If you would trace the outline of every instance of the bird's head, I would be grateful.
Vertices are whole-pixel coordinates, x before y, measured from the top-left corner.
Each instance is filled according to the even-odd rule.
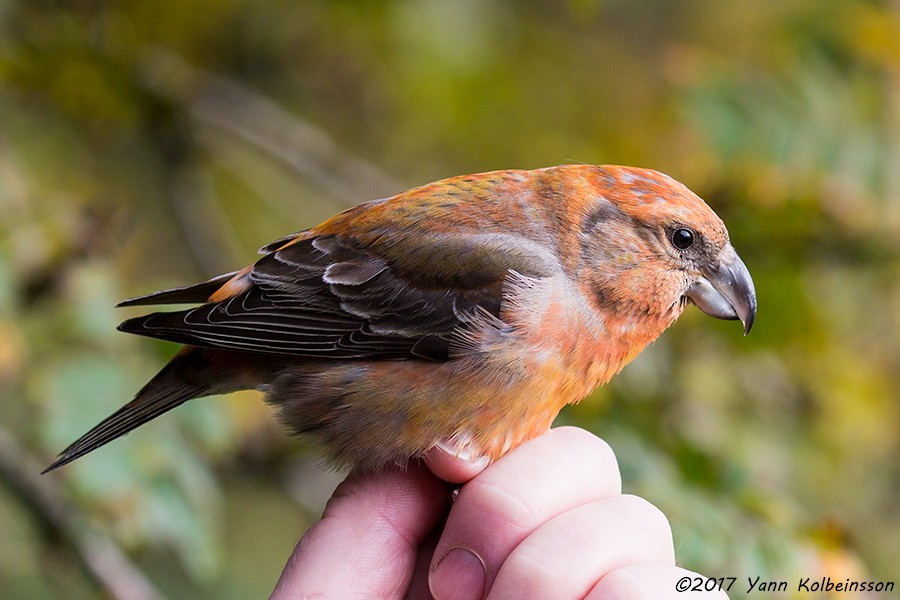
[[[585,209],[580,226],[581,267],[596,302],[632,317],[655,315],[670,323],[677,317],[686,303],[692,302],[705,313],[720,319],[740,319],[747,334],[753,325],[757,304],[753,282],[746,267],[731,245],[724,223],[702,200],[683,185],[667,176],[652,170],[623,167],[599,167],[592,186],[597,192]]]

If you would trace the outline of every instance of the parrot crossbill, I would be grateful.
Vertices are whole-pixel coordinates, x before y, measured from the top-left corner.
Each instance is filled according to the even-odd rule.
[[[314,227],[264,246],[255,265],[191,286],[167,290],[121,302],[121,306],[195,302],[199,306],[176,312],[158,312],[124,321],[118,329],[187,345],[131,401],[69,446],[47,470],[55,469],[111,441],[188,400],[243,389],[260,389],[292,431],[312,436],[334,463],[369,470],[419,457],[438,444],[472,458],[495,458],[545,431],[565,404],[576,402],[607,381],[674,322],[690,301],[712,317],[741,320],[746,334],[756,318],[756,298],[751,275],[731,245],[725,225],[701,199],[677,181],[653,170],[616,166],[568,165],[528,171],[510,170],[454,177],[353,207]]]

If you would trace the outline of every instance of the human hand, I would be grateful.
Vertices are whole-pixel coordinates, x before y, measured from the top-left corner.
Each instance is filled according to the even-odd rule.
[[[336,490],[321,519],[298,543],[271,598],[278,600],[318,597],[439,598],[605,598],[690,599],[697,593],[675,591],[675,584],[681,577],[697,575],[676,566],[671,531],[663,513],[641,498],[621,494],[621,482],[614,454],[606,443],[581,429],[566,427],[554,430],[515,449],[487,468],[438,452],[432,453],[424,463],[365,475],[352,474]],[[451,505],[451,487],[444,479],[465,483]],[[724,592],[703,593],[702,599],[726,598]]]

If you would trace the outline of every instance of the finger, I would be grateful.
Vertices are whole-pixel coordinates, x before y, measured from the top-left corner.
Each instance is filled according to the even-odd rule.
[[[271,597],[277,600],[284,600],[308,597],[367,597],[402,598],[413,574],[419,545],[440,519],[449,505],[449,485],[437,479],[422,464],[413,464],[406,470],[396,469],[367,474],[351,474],[337,489],[328,503],[321,520],[306,533],[296,547]]]
[[[429,598],[431,597],[428,584],[428,578],[430,571],[430,565],[434,552],[436,546],[443,531],[445,523],[445,518],[439,520],[435,526],[424,539],[419,547],[416,561],[412,576],[409,583],[406,598],[412,599]]]
[[[472,479],[487,467],[490,463],[489,457],[473,457],[465,452],[456,451],[451,447],[439,444],[427,453],[424,460],[429,469],[439,478],[452,483],[463,483]]]
[[[435,598],[479,598],[489,589],[502,564],[517,545],[544,522],[576,506],[621,492],[621,481],[614,453],[605,442],[581,429],[566,427],[553,430],[519,447],[503,457],[463,487],[450,513],[444,533],[436,549],[429,583]]]
[[[586,600],[617,600],[625,597],[634,600],[727,600],[727,594],[716,586],[710,586],[710,591],[706,591],[705,582],[710,580],[698,574],[670,564],[643,564],[628,566],[616,569],[605,576],[594,586]],[[701,591],[692,589],[699,582]],[[685,587],[685,581],[689,587]]]
[[[662,512],[641,497],[622,495],[602,499],[572,509],[547,522],[524,540],[509,556],[502,566],[490,591],[489,598],[540,598],[579,599],[585,597],[599,580],[612,571],[628,565],[647,563],[675,564],[671,528]]]

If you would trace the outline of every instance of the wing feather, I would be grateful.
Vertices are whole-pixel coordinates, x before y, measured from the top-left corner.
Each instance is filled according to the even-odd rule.
[[[206,302],[211,295],[233,277],[238,272],[230,272],[213,278],[205,282],[193,285],[169,289],[122,301],[116,306],[121,307],[144,305],[150,305]]]

